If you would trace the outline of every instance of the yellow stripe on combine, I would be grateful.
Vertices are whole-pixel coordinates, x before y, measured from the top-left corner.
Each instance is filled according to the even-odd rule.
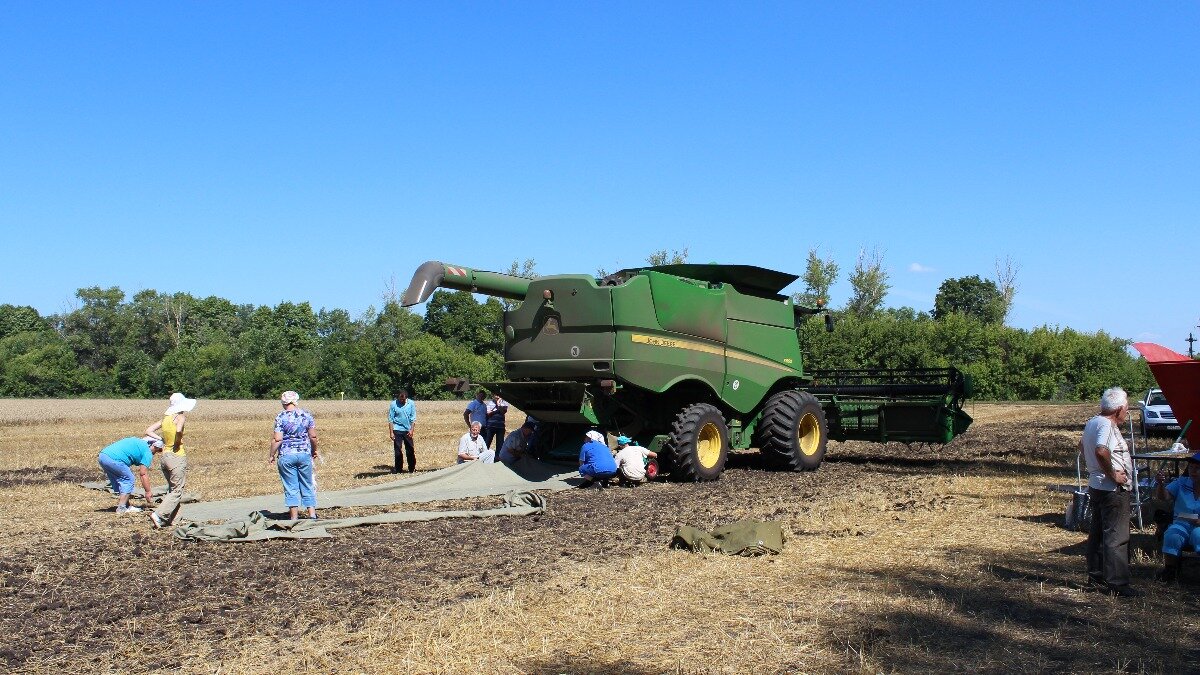
[[[688,340],[636,334],[631,334],[632,343],[661,347],[681,349],[723,356],[755,364],[779,369],[791,372],[792,368],[763,358],[733,349],[728,349],[719,346]]]

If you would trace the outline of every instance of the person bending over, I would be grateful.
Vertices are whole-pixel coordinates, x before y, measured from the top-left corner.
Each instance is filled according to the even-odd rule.
[[[121,514],[142,512],[141,508],[127,504],[134,487],[134,478],[133,471],[136,470],[145,494],[145,499],[148,506],[152,503],[151,488],[148,473],[154,454],[161,452],[164,442],[151,436],[124,438],[105,447],[98,453],[98,463],[108,478],[113,491],[119,495],[116,513]]]

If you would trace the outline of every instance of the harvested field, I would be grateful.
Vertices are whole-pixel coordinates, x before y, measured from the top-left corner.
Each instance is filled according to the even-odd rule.
[[[972,431],[945,448],[835,444],[818,472],[798,474],[765,471],[754,454],[735,455],[720,482],[702,484],[655,483],[635,489],[583,490],[553,494],[545,516],[378,526],[339,531],[333,539],[232,544],[179,543],[141,517],[117,517],[107,495],[74,487],[75,481],[100,478],[94,455],[104,443],[142,431],[162,410],[161,402],[16,402],[0,400],[0,534],[0,666],[27,672],[185,671],[190,672],[664,672],[1191,671],[1200,660],[1200,569],[1192,568],[1182,586],[1164,587],[1149,580],[1159,561],[1148,533],[1135,533],[1135,583],[1148,594],[1139,600],[1119,600],[1083,589],[1083,536],[1058,528],[1067,498],[1045,486],[1072,481],[1077,433],[1093,406],[974,405]],[[189,488],[211,498],[276,492],[279,478],[264,459],[273,403],[203,400],[188,420]],[[304,402],[315,415],[329,462],[319,469],[320,486],[332,489],[386,481],[391,454],[383,419],[386,402]],[[666,543],[679,523],[709,528],[741,518],[779,519],[793,533],[782,556],[731,558],[667,550]],[[448,466],[463,428],[460,403],[418,403],[418,467]]]

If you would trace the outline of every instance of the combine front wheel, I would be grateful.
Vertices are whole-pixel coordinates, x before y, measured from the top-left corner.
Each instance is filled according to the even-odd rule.
[[[815,470],[821,464],[827,443],[827,428],[825,416],[819,401],[808,392],[789,390],[774,394],[767,402],[759,428],[759,447],[764,456],[780,466],[794,471]]]
[[[673,461],[673,477],[688,481],[706,481],[718,479],[723,471],[729,447],[728,430],[724,418],[717,408],[709,404],[694,404],[684,409],[676,418],[667,445]]]

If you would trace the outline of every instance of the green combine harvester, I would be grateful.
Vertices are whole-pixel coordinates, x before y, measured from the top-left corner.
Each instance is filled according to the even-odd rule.
[[[495,392],[540,422],[536,454],[545,457],[577,456],[583,432],[590,428],[630,436],[665,459],[665,468],[678,480],[715,480],[722,474],[729,451],[755,447],[778,467],[794,470],[815,470],[823,459],[828,439],[945,443],[966,430],[972,419],[961,410],[970,383],[957,369],[803,371],[796,325],[824,309],[797,305],[779,292],[799,277],[750,265],[681,264],[625,269],[601,279],[588,275],[556,275],[530,279],[431,261],[420,266],[401,301],[405,307],[425,302],[438,287],[468,291],[521,302],[504,316],[506,382],[452,383],[461,392],[476,384]]]

